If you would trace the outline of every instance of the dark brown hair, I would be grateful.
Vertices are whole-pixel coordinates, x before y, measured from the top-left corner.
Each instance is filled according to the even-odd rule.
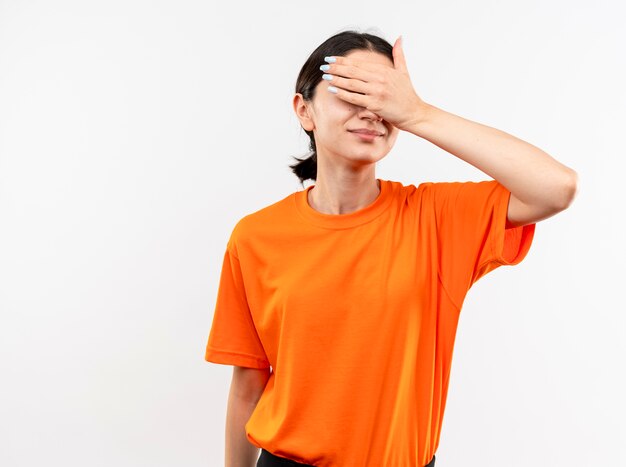
[[[369,33],[348,30],[336,34],[326,40],[313,51],[300,70],[295,87],[295,93],[301,93],[305,101],[311,101],[315,95],[315,88],[322,79],[322,73],[319,67],[325,63],[324,58],[328,56],[342,56],[354,50],[367,50],[383,54],[393,62],[393,46],[385,39]],[[315,140],[313,131],[305,131],[310,140],[308,157],[301,159],[293,156],[298,162],[289,166],[304,187],[303,182],[308,179],[316,180],[317,174],[317,157]]]

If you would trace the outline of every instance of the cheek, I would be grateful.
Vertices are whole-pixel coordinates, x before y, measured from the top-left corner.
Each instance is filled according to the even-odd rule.
[[[398,136],[399,132],[400,131],[394,131],[392,135],[390,132],[388,139],[388,143],[390,146],[394,144]]]
[[[328,114],[332,113],[332,114],[347,116],[351,115],[354,112],[355,108],[353,105],[339,98],[335,95],[329,92],[325,89],[321,89],[320,92],[326,93],[323,99],[320,99],[320,109]]]
[[[341,108],[330,106],[324,109],[323,119],[326,132],[332,134],[340,134],[345,132],[349,126],[352,116],[352,114]]]

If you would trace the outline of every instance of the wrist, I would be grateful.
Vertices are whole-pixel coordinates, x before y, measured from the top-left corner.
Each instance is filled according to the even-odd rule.
[[[438,109],[432,105],[422,101],[414,113],[414,117],[412,118],[407,130],[411,133],[417,136],[421,136],[424,127],[431,119],[433,113]]]

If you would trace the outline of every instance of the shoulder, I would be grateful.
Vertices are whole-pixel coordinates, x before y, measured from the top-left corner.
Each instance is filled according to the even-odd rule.
[[[481,206],[496,202],[506,195],[506,189],[495,180],[486,180],[482,181],[427,181],[405,184],[395,181],[391,182],[394,187],[395,196],[401,204],[407,205],[412,209],[422,210],[425,208],[437,210],[452,209],[462,210],[466,207],[474,205]]]
[[[409,202],[421,199],[432,195],[436,191],[438,191],[452,188],[452,184],[457,183],[458,182],[438,182],[426,181],[410,183],[405,183],[398,181],[389,180],[394,196],[402,201],[407,201]]]
[[[277,201],[262,207],[243,216],[235,223],[229,241],[229,246],[233,246],[251,241],[262,236],[266,233],[271,233],[271,231],[281,227],[289,218],[294,204],[294,197],[296,193],[292,193]]]
[[[495,180],[485,180],[481,181],[454,181],[422,182],[414,189],[421,194],[437,197],[456,197],[460,195],[465,196],[470,196],[483,193],[487,193],[501,191],[502,185]]]

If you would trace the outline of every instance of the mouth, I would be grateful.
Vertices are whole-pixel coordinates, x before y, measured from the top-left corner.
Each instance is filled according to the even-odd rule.
[[[373,136],[381,136],[384,134],[383,133],[378,131],[365,129],[358,129],[356,130],[348,130],[349,132]]]
[[[381,137],[382,135],[376,133],[368,132],[353,131],[349,131],[363,141],[375,141],[376,139]]]

